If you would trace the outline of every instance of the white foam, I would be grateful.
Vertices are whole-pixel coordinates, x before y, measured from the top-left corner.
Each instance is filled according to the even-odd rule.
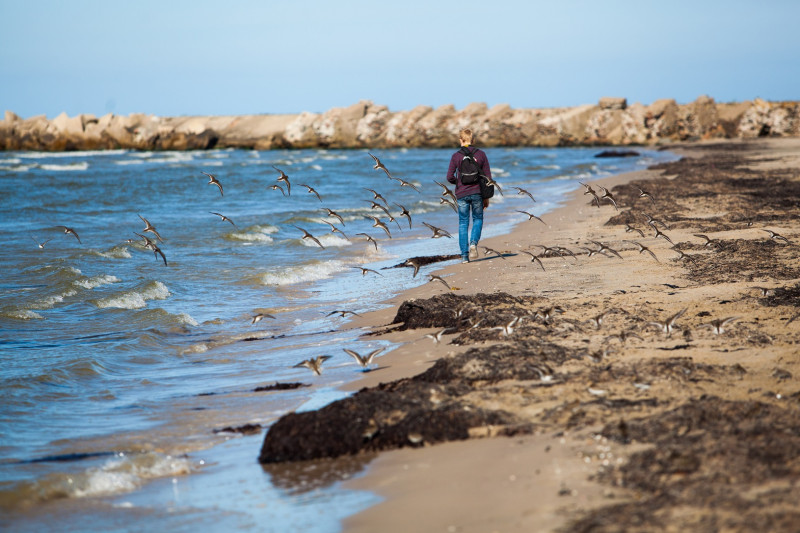
[[[330,233],[329,233],[316,236],[322,245],[326,247],[338,247],[351,246],[352,242],[336,234]],[[302,243],[307,246],[319,247],[317,246],[318,245],[309,239],[302,239]]]
[[[75,290],[69,289],[61,293],[45,297],[25,305],[25,307],[32,309],[51,309],[57,304],[63,302],[65,298],[73,296],[78,293]]]
[[[193,326],[197,326],[200,324],[192,317],[186,313],[179,313],[176,317],[178,321],[182,324]]]
[[[112,275],[100,275],[87,278],[73,281],[73,284],[90,290],[101,286],[120,282],[118,278]]]
[[[318,171],[322,171],[322,166],[321,166],[318,164],[312,164],[314,165],[310,165],[310,169],[311,168]]]
[[[102,257],[114,259],[130,258],[132,257],[126,246],[115,246],[109,250],[101,252],[99,251],[93,251],[91,252]]]
[[[278,271],[274,271],[265,273],[260,276],[261,283],[265,285],[275,285],[282,286],[315,281],[328,278],[335,273],[345,270],[342,262],[336,260],[308,264],[300,266],[292,267]]]
[[[89,163],[85,161],[81,162],[60,165],[58,164],[43,164],[38,166],[43,170],[52,171],[76,171],[87,170],[89,167]]]
[[[122,160],[113,162],[117,165],[125,166],[126,165],[133,165],[142,164],[145,162],[141,160]]]
[[[234,232],[228,235],[228,237],[235,240],[242,241],[248,243],[263,243],[267,244],[273,242],[273,238],[263,233]]]
[[[35,312],[28,309],[16,309],[18,310],[5,311],[0,314],[9,318],[16,319],[26,320],[39,319],[43,319],[43,316]]]
[[[81,157],[89,157],[111,155],[118,155],[127,153],[127,149],[119,149],[117,150],[96,150],[80,151],[58,152],[28,152],[16,154],[19,157],[28,159],[68,158]]]
[[[146,307],[148,300],[162,300],[168,298],[171,294],[166,286],[162,283],[158,281],[152,281],[139,288],[106,298],[101,299],[94,302],[97,307],[102,308],[139,309]]]
[[[21,159],[17,158],[10,158],[6,159],[0,159],[0,164],[7,165],[16,165],[21,163]]]

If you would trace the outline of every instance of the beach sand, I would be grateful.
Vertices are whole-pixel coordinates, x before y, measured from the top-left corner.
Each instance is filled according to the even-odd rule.
[[[796,382],[800,342],[800,276],[800,138],[675,146],[683,160],[589,183],[610,189],[620,208],[603,199],[598,209],[579,188],[562,207],[517,227],[512,233],[480,242],[492,250],[471,263],[448,266],[437,271],[453,290],[435,280],[393,298],[390,307],[359,318],[353,325],[369,325],[376,336],[401,344],[351,388],[359,391],[347,409],[390,394],[404,396],[404,407],[365,406],[339,435],[314,425],[323,440],[339,439],[367,450],[384,450],[346,487],[375,491],[386,500],[345,521],[344,531],[640,531],[793,530],[800,521],[800,461],[800,386]],[[521,251],[543,252],[533,245],[562,246],[576,255],[541,255],[544,270]],[[579,247],[597,248],[591,241],[603,242],[621,255],[590,254]],[[661,229],[675,247],[647,224],[647,214],[663,222]],[[507,335],[500,327],[517,315],[525,318]],[[678,314],[669,334],[655,323]],[[711,322],[735,316],[718,334]],[[425,335],[449,327],[438,344]],[[294,431],[292,439],[315,440]],[[591,320],[607,310],[600,325]],[[648,246],[653,256],[629,240]],[[772,238],[767,229],[791,241]],[[346,431],[356,431],[358,439],[347,438]],[[644,232],[626,231],[626,223]],[[640,188],[655,198],[640,197]]]

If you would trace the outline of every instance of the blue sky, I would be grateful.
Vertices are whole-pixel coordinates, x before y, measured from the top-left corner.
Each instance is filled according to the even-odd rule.
[[[514,108],[556,107],[593,103],[601,96],[621,96],[647,104],[664,97],[688,103],[704,93],[721,102],[753,99],[800,100],[800,39],[797,35],[800,1],[603,1],[400,1],[192,1],[0,0],[0,107],[28,117],[44,113],[51,118],[64,111],[70,115],[141,112],[163,116],[319,112],[367,99],[397,111],[424,105],[510,104]]]

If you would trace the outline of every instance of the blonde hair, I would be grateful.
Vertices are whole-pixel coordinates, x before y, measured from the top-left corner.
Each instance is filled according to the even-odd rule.
[[[474,135],[472,130],[468,128],[464,128],[459,133],[459,139],[461,143],[471,144],[474,140]]]

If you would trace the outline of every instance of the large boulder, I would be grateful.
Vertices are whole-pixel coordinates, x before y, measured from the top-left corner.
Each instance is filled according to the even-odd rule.
[[[600,109],[607,110],[625,110],[627,107],[627,99],[622,97],[603,97],[599,99],[598,105]]]

